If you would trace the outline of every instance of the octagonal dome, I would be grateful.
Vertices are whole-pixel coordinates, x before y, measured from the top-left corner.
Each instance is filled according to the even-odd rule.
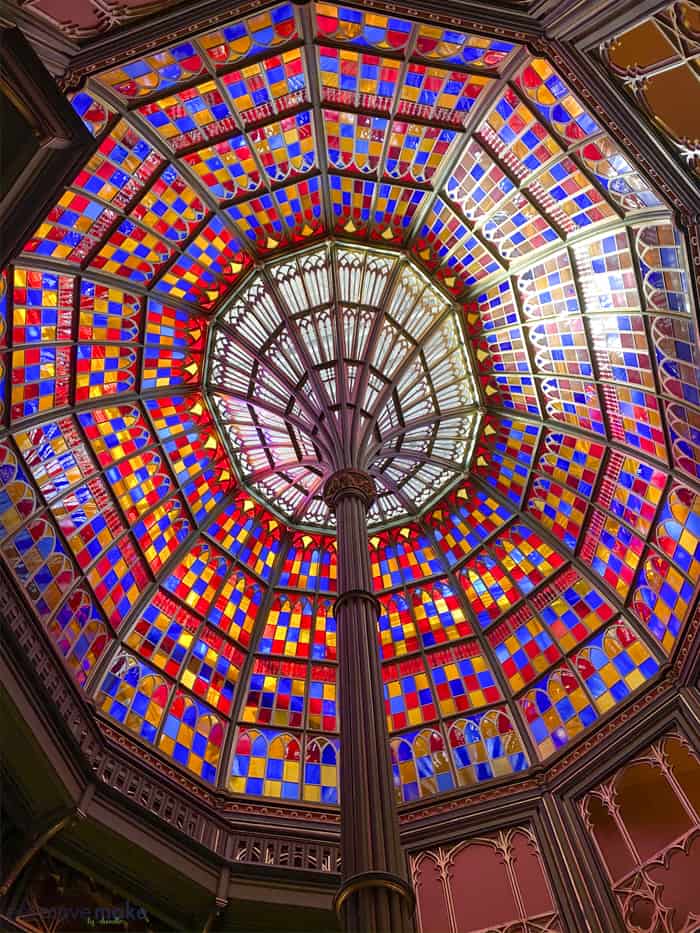
[[[369,543],[380,613],[378,631],[397,799],[403,804],[497,780],[514,781],[539,761],[546,767],[662,676],[685,638],[700,577],[700,409],[695,294],[683,237],[668,205],[614,136],[602,102],[583,95],[566,65],[529,52],[510,28],[470,27],[330,4],[279,4],[187,32],[175,43],[93,74],[71,100],[95,138],[94,152],[2,278],[0,362],[8,372],[0,446],[0,555],[72,677],[94,704],[99,724],[154,767],[177,765],[194,781],[229,794],[335,805],[338,749],[334,599],[336,554],[332,523],[317,495],[326,472],[346,463],[369,467],[381,488]]]

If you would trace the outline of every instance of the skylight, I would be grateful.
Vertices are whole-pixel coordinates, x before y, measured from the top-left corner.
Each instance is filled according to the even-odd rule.
[[[462,310],[444,297],[414,265],[392,252],[335,243],[267,264],[221,311],[212,325],[206,378],[211,406],[228,439],[242,481],[294,524],[328,527],[334,522],[320,494],[325,478],[345,464],[368,470],[377,480],[378,496],[370,515],[370,524],[386,523],[417,514],[459,480],[467,467],[479,422],[476,389],[462,326]]]

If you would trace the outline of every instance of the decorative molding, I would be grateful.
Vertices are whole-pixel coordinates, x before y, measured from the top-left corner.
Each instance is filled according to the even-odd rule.
[[[78,42],[82,42],[116,30],[135,21],[163,13],[174,6],[173,0],[108,0],[74,0],[70,8],[74,16],[78,16],[78,7],[82,7],[82,25],[71,18],[71,13],[67,9],[65,17],[56,16],[56,4],[48,4],[49,9],[43,9],[44,0],[16,0],[24,12],[41,23],[45,22],[67,39]]]
[[[504,800],[529,793],[539,794],[542,788],[542,780],[537,777],[528,776],[528,778],[517,781],[512,780],[499,786],[479,791],[475,788],[469,789],[458,797],[422,806],[418,809],[400,812],[399,816],[401,827],[420,821],[425,821],[451,814],[469,811],[482,805]]]
[[[631,731],[630,723],[639,721],[640,715],[661,698],[672,699],[675,694],[675,684],[662,681],[635,700],[625,706],[598,728],[586,739],[579,742],[547,769],[547,781],[552,785],[576,764],[606,744],[608,739],[613,736],[619,738]]]

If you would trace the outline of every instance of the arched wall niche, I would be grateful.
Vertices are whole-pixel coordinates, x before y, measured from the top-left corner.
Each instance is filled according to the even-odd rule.
[[[692,933],[700,928],[700,892],[692,880],[700,876],[700,758],[686,737],[674,730],[660,738],[583,796],[577,804],[621,916],[622,929],[638,933]]]
[[[546,867],[545,857],[532,822],[524,822],[519,825],[488,834],[471,837],[451,846],[440,846],[423,851],[411,857],[411,872],[417,899],[417,927],[423,933],[476,933],[487,930],[491,933],[505,933],[536,930],[540,933],[564,933],[565,928],[554,894],[554,885]],[[478,895],[473,882],[478,877]]]

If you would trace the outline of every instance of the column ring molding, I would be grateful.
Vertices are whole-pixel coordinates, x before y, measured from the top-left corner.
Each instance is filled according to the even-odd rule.
[[[367,590],[358,588],[345,591],[336,598],[334,604],[334,614],[337,620],[338,610],[344,607],[346,603],[356,600],[361,600],[370,603],[378,618],[382,608],[380,602],[376,596]]]
[[[412,912],[415,906],[415,894],[410,883],[400,876],[389,872],[377,871],[370,871],[354,875],[345,880],[334,896],[334,907],[336,914],[340,917],[342,908],[347,900],[356,893],[367,888],[377,887],[386,889],[398,894],[407,901]]]

